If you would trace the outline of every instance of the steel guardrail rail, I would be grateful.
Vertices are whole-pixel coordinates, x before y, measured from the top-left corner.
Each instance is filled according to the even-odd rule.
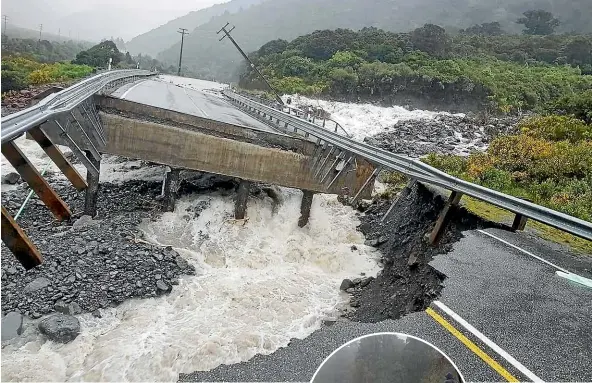
[[[393,153],[343,136],[325,129],[307,121],[246,98],[231,91],[225,90],[224,94],[231,99],[245,106],[249,106],[315,137],[342,150],[346,150],[352,153],[363,157],[378,166],[397,171],[417,180],[453,191],[459,192],[532,219],[585,239],[592,240],[592,223],[494,190],[459,179],[426,164],[417,159]]]
[[[24,133],[28,130],[46,121],[56,115],[72,109],[89,97],[100,91],[111,82],[131,77],[151,76],[155,73],[144,70],[129,69],[131,70],[117,70],[101,73],[86,79],[58,92],[48,96],[35,105],[21,111],[1,118],[1,140],[2,144],[11,141]]]

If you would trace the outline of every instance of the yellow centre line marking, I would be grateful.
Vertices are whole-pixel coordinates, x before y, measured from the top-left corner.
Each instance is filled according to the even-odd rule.
[[[504,378],[509,382],[519,382],[519,380],[511,374],[470,340],[448,322],[431,308],[427,308],[426,313],[458,339],[470,350]]]

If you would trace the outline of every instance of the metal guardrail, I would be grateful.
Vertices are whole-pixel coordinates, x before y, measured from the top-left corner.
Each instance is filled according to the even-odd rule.
[[[363,157],[380,168],[398,171],[416,180],[468,195],[529,218],[586,239],[592,240],[592,223],[588,222],[548,208],[453,177],[416,159],[390,152],[343,136],[325,129],[305,120],[285,113],[237,94],[227,90],[222,93],[239,106],[262,114],[283,123],[286,129],[290,127],[296,132],[300,131],[317,139],[317,146],[331,146],[341,152],[345,152]]]
[[[2,144],[11,141],[24,133],[28,130],[45,122],[62,113],[71,111],[84,101],[93,95],[102,91],[111,90],[116,86],[120,86],[125,82],[133,81],[138,78],[153,75],[156,73],[143,70],[133,70],[118,70],[101,73],[80,82],[57,93],[51,95],[42,100],[36,105],[5,117],[1,118],[1,140]]]

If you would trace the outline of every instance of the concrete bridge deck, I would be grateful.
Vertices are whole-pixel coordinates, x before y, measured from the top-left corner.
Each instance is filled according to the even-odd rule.
[[[299,189],[303,192],[299,225],[307,225],[314,193],[323,193],[368,197],[372,188],[366,187],[376,176],[375,167],[363,157],[351,156],[346,159],[331,148],[322,147],[310,138],[290,133],[281,133],[269,125],[237,109],[219,95],[202,90],[189,89],[159,80],[144,80],[126,86],[116,91],[112,96],[96,95],[90,98],[82,108],[47,121],[29,131],[29,137],[37,141],[77,189],[86,189],[85,215],[96,215],[96,201],[100,184],[101,154],[106,153],[161,164],[170,167],[163,179],[164,200],[163,209],[170,211],[174,209],[180,171],[184,169],[200,171],[239,178],[234,218],[244,220],[251,181]],[[72,212],[13,142],[3,144],[3,153],[59,221],[70,218]],[[40,264],[42,257],[7,212],[3,210],[3,228],[10,229],[12,234],[2,239],[21,238],[20,242],[8,247],[19,250],[15,254],[27,269]],[[87,169],[86,182],[59,150],[58,145],[70,146]],[[124,98],[143,101],[136,102]]]

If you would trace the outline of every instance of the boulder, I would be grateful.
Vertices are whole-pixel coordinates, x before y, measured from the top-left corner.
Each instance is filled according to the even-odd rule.
[[[14,172],[9,172],[11,173],[5,174],[2,178],[2,183],[6,184],[10,184],[13,185],[19,182],[20,178],[20,176],[18,173]]]
[[[27,284],[24,288],[24,292],[26,293],[30,293],[44,288],[50,285],[51,281],[48,279],[44,277],[39,277]]]
[[[68,343],[74,340],[80,334],[80,324],[78,319],[73,316],[62,314],[54,314],[40,321],[39,326],[38,326],[41,333],[45,335],[49,339],[55,342],[64,343]]]
[[[11,339],[16,337],[22,333],[23,316],[19,313],[15,312],[11,312],[2,318],[1,323],[1,341],[3,342]]]
[[[354,283],[349,279],[344,279],[341,284],[340,286],[340,290],[345,291],[350,288],[354,287]]]
[[[83,215],[77,220],[76,220],[72,226],[74,228],[81,228],[93,225],[98,223],[99,222],[93,220],[93,218],[89,215]]]
[[[159,292],[159,293],[163,293],[167,292],[171,290],[171,286],[170,286],[165,282],[161,279],[160,279],[156,282],[156,286]]]

